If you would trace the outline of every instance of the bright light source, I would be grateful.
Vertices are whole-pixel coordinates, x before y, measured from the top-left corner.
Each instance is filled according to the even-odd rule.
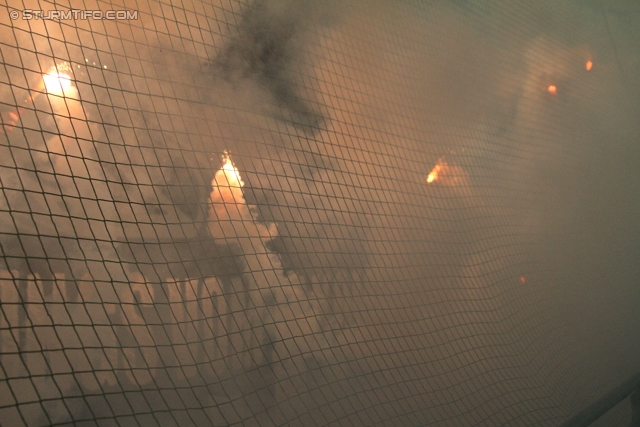
[[[426,179],[427,183],[431,183],[437,180],[438,178],[438,174],[442,168],[440,164],[436,164],[432,171],[429,174]]]
[[[549,85],[547,89],[550,94],[555,95],[557,92],[557,87],[554,85]]]
[[[241,178],[238,169],[234,165],[232,161],[229,153],[225,150],[222,157],[223,165],[219,173],[216,174],[216,181],[217,185],[224,183],[223,185],[227,187],[234,188],[242,188],[244,184]],[[220,174],[221,171],[222,177]]]
[[[589,71],[591,70],[593,66],[593,62],[589,60],[589,61],[586,62],[585,68],[588,72]]]
[[[64,96],[67,91],[71,88],[71,78],[68,74],[61,72],[54,66],[51,71],[47,74],[43,76],[44,83],[47,93],[60,96]]]
[[[73,97],[76,93],[71,81],[72,67],[67,61],[62,63],[52,66],[47,74],[43,75],[43,79],[39,83],[24,101],[17,107],[15,111],[8,112],[7,116],[3,121],[5,125],[0,127],[0,133],[7,133],[17,124],[24,110],[27,105],[33,103],[36,98],[44,91],[49,94],[60,96],[69,96]]]

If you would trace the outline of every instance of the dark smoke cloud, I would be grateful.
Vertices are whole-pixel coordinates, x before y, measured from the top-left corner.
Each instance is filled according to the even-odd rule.
[[[308,37],[313,25],[319,21],[328,19],[327,12],[333,3],[320,6],[317,2],[260,0],[253,2],[242,11],[238,24],[212,62],[212,70],[214,74],[235,85],[242,84],[243,80],[250,80],[269,93],[271,99],[268,108],[277,118],[287,121],[299,128],[315,132],[324,125],[327,119],[321,111],[316,100],[304,86],[303,79],[305,72],[301,67],[301,57],[304,51],[304,40]]]

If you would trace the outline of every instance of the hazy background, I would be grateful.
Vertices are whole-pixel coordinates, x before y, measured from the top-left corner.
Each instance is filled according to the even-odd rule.
[[[634,1],[538,1],[533,5],[510,1],[263,1],[249,2],[22,2],[0,7],[0,110],[5,130],[0,136],[0,281],[0,424],[37,426],[85,421],[87,425],[214,425],[557,426],[640,369],[640,262],[640,6]],[[10,20],[11,9],[138,9],[138,21],[76,21]],[[43,76],[55,65],[68,64],[72,87],[61,96],[38,89]],[[631,410],[622,405],[600,425],[627,425]],[[438,164],[438,179],[426,181]],[[10,115],[25,106],[17,122]]]

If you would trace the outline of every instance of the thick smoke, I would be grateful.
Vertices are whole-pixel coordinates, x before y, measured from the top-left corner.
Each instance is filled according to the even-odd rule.
[[[239,23],[212,62],[212,70],[215,75],[235,85],[242,85],[244,80],[249,80],[268,93],[270,98],[266,104],[268,113],[297,127],[314,133],[321,127],[326,119],[320,111],[317,100],[309,96],[310,92],[306,89],[302,78],[300,58],[304,51],[304,40],[310,36],[311,26],[318,20],[327,19],[329,7],[335,6],[334,0],[322,6],[316,2],[302,1],[281,1],[262,0],[253,2],[241,12]]]
[[[10,417],[30,425],[109,418],[134,414],[139,424],[220,425],[555,425],[637,370],[637,292],[640,185],[638,45],[634,5],[621,2],[604,10],[594,2],[516,4],[512,2],[332,2],[262,0],[244,4],[140,5],[140,23],[105,23],[104,32],[65,22],[11,21],[14,31],[0,31],[3,61],[0,111],[5,126],[0,141],[0,239],[2,254],[2,333],[0,361],[12,398]],[[43,74],[59,62],[68,62],[75,92],[60,96],[35,90]],[[25,381],[38,392],[35,398],[16,392]],[[10,115],[25,104],[19,120]]]

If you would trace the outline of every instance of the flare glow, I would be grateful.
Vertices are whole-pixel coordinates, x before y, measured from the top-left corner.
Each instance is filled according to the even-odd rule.
[[[427,183],[431,183],[438,179],[438,173],[440,170],[440,165],[436,165],[432,171],[429,174],[427,178]]]
[[[222,157],[223,164],[220,170],[215,174],[213,186],[222,187],[227,187],[231,189],[241,189],[244,185],[238,169],[234,165],[228,152],[226,150]]]
[[[210,195],[213,206],[217,219],[223,221],[234,221],[253,220],[245,201],[242,188],[244,184],[241,178],[239,171],[234,165],[228,152],[226,150],[222,156],[222,167],[216,172],[212,181],[212,191]]]
[[[58,69],[59,67],[54,66],[51,71],[47,74],[43,76],[44,84],[46,91],[50,94],[61,96],[64,96],[67,91],[71,88],[71,77],[67,74],[59,71]]]
[[[439,175],[443,169],[446,164],[441,160],[443,159],[439,159],[438,163],[437,163],[427,177],[426,182],[428,183],[432,183],[439,179]]]

